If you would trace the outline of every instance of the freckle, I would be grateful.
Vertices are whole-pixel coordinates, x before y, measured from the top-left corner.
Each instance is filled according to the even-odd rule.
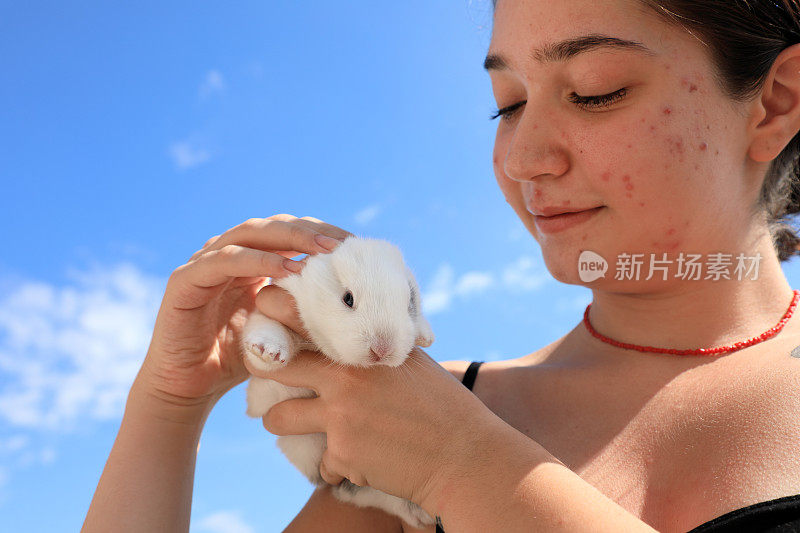
[[[708,146],[707,143],[703,142],[702,142],[699,147],[700,150],[703,151],[707,150]]]
[[[610,172],[606,172],[602,174],[602,177],[603,181],[609,181],[611,176]]]
[[[715,155],[719,155],[719,150],[716,150],[715,153]]]
[[[695,165],[695,170],[699,170],[700,166],[699,168],[699,165]]]
[[[584,234],[581,239],[582,241],[586,241],[588,236],[587,234]]]
[[[707,130],[710,130],[710,125],[707,125]]]
[[[672,111],[670,107],[665,107],[663,110],[663,114],[666,115],[670,115]]]
[[[571,202],[570,200],[565,200],[562,205],[565,206],[569,206]]]
[[[629,191],[634,189],[634,186],[632,184],[628,183],[626,186],[626,189],[629,190]]]
[[[664,167],[665,170],[668,170],[670,168],[668,164],[665,164]]]

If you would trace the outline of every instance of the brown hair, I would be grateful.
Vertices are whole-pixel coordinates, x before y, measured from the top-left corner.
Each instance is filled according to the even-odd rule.
[[[722,90],[734,101],[745,102],[757,96],[777,56],[786,48],[800,41],[800,0],[637,0],[643,5],[650,8],[667,22],[683,28],[706,44],[713,60],[714,76]],[[796,134],[780,154],[772,162],[766,174],[755,210],[765,214],[775,249],[780,261],[784,261],[800,253],[800,238],[789,217],[800,212],[800,135]],[[496,7],[496,0],[492,0],[492,6]]]

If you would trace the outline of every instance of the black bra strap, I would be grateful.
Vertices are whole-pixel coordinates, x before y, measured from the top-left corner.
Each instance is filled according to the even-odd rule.
[[[483,361],[472,361],[465,372],[462,382],[468,389],[472,390],[479,368]]]

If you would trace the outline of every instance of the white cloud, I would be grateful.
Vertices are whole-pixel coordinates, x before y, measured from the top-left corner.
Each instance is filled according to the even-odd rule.
[[[500,275],[489,272],[473,271],[467,272],[457,277],[451,265],[445,263],[438,268],[431,283],[422,293],[423,310],[424,314],[434,314],[449,309],[456,297],[465,298],[495,288],[504,287],[508,290],[517,292],[521,290],[529,291],[538,289],[552,279],[544,266],[539,266],[533,258],[523,256],[504,268]]]
[[[539,288],[545,283],[549,281],[551,277],[544,266],[538,267],[536,262],[532,257],[523,256],[516,261],[505,268],[502,276],[504,284],[508,287],[519,290],[534,290]]]
[[[453,293],[452,289],[454,273],[452,267],[448,264],[443,264],[438,269],[430,286],[427,290],[422,289],[421,300],[422,298],[423,312],[427,315],[431,315],[449,308]]]
[[[443,264],[438,269],[428,290],[424,291],[422,296],[423,312],[428,315],[443,311],[449,308],[454,297],[465,297],[475,293],[484,291],[494,284],[494,278],[490,273],[480,272],[469,272],[462,275],[456,280],[453,269],[449,264]]]
[[[19,434],[5,439],[0,439],[0,456],[17,452],[27,447],[30,439],[27,435]]]
[[[254,533],[254,528],[245,522],[238,512],[230,511],[220,511],[215,513],[208,515],[196,523],[195,527],[192,527],[193,532],[230,533]]]
[[[147,350],[165,282],[145,275],[131,264],[121,264],[105,269],[96,268],[83,272],[71,272],[71,285],[61,287],[38,281],[24,281],[8,293],[0,296],[0,381],[8,384],[0,390],[0,420],[18,428],[41,429],[67,429],[78,421],[115,419],[121,416],[128,391]],[[44,464],[54,459],[56,452],[45,450],[36,454]],[[5,440],[3,446],[20,448],[20,440]]]
[[[468,272],[459,279],[455,287],[455,293],[462,296],[484,291],[493,285],[494,281],[494,278],[491,274],[482,272]]]
[[[180,141],[172,144],[169,148],[169,154],[177,168],[182,170],[194,167],[203,163],[210,159],[210,155],[208,151],[193,147],[191,143],[187,141]]]
[[[361,210],[355,214],[354,218],[357,223],[363,225],[368,223],[375,219],[381,210],[380,206],[376,204],[367,207]]]
[[[225,82],[221,73],[217,70],[212,69],[206,73],[205,77],[199,88],[199,92],[200,98],[206,98],[211,94],[215,92],[222,92],[225,88]]]

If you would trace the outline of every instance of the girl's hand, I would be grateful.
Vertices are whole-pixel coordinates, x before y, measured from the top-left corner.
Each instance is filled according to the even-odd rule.
[[[326,482],[336,485],[344,477],[359,486],[370,486],[421,505],[430,515],[435,514],[439,498],[447,493],[451,484],[469,474],[470,468],[483,463],[503,431],[503,422],[451,374],[416,346],[402,366],[391,368],[381,364],[366,368],[336,365],[317,352],[301,351],[285,366],[266,372],[250,369],[255,375],[275,380],[286,385],[311,388],[319,397],[290,399],[275,404],[263,418],[265,428],[278,436],[323,432],[327,434],[327,448],[323,455],[321,473]]]
[[[311,217],[298,218],[288,215],[277,215],[264,219],[251,219],[211,239],[183,265],[177,268],[170,276],[156,321],[151,344],[134,386],[172,405],[183,406],[199,406],[207,411],[225,393],[249,377],[241,359],[240,340],[243,326],[261,290],[275,287],[264,286],[267,277],[278,278],[290,274],[285,265],[304,266],[304,262],[287,259],[303,254],[327,253],[350,233]]]

